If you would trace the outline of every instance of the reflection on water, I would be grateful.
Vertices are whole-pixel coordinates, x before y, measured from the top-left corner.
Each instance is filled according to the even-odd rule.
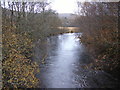
[[[112,87],[115,82],[112,81],[105,85],[104,85],[103,81],[105,82],[109,80],[109,79],[106,75],[106,74],[101,71],[92,71],[81,68],[81,65],[83,65],[87,63],[90,63],[90,57],[85,51],[84,47],[76,37],[76,35],[81,35],[76,33],[69,33],[67,34],[60,35],[56,36],[53,36],[48,39],[48,43],[47,50],[48,56],[45,61],[45,64],[43,65],[41,65],[41,71],[39,76],[41,83],[41,87],[54,88],[72,88],[79,87],[77,88],[90,87],[105,87],[109,86]],[[104,81],[103,79],[104,77]]]
[[[46,76],[47,82],[45,80],[45,83],[49,83],[47,85],[47,87],[52,87],[56,88],[59,87],[63,88],[68,87],[75,87],[73,83],[75,83],[74,78],[73,70],[75,69],[75,64],[79,59],[79,55],[76,55],[80,53],[80,49],[82,49],[82,45],[80,45],[80,44],[74,33],[72,34],[68,33],[70,34],[66,34],[63,36],[64,35],[59,35],[57,38],[57,43],[56,41],[54,42],[50,42],[51,40],[48,41],[51,43],[49,44],[56,47],[51,47],[50,51],[53,50],[53,52],[49,54],[50,56],[49,55],[47,59],[48,63],[46,64],[50,65],[47,67],[49,67],[46,72]],[[54,39],[52,38],[51,38],[49,39]],[[56,44],[58,45],[55,45]]]
[[[57,54],[53,59],[54,59],[53,65],[48,69],[52,72],[50,74],[49,72],[48,82],[49,80],[51,85],[47,87],[65,87],[63,88],[68,87],[73,87],[75,86],[71,83],[74,83],[74,79],[73,75],[74,77],[73,72],[74,66],[79,57],[76,57],[79,55],[77,55],[79,52],[79,42],[75,40],[75,35],[73,34],[68,34],[64,35],[64,37],[59,36],[58,40],[59,44],[58,42],[58,47],[56,51],[56,55]]]

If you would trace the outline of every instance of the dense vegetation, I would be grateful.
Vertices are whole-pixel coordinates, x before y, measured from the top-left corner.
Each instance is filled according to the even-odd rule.
[[[5,89],[8,88],[14,88],[25,87],[29,88],[33,87],[37,87],[39,83],[39,81],[36,77],[35,75],[39,72],[39,65],[33,59],[34,54],[33,49],[35,46],[35,42],[37,42],[39,40],[44,39],[51,34],[54,34],[58,26],[60,26],[61,22],[56,12],[50,9],[46,9],[47,6],[49,6],[49,3],[45,2],[3,2],[2,5],[2,28],[3,32],[2,36],[3,42],[3,59],[2,63],[3,67],[3,86]]]
[[[118,39],[118,2],[87,2],[83,3],[77,2],[78,6],[79,12],[78,10],[79,17],[76,18],[76,22],[79,26],[80,27],[80,31],[83,33],[81,38],[80,36],[80,38],[83,44],[85,44],[88,50],[93,57],[94,63],[92,63],[88,66],[97,70],[104,70],[111,73],[111,72],[117,75],[118,75],[119,69],[120,69],[120,65],[118,55],[118,44],[119,46]]]
[[[46,2],[3,2],[2,5],[2,26],[3,52],[3,59],[2,63],[3,69],[3,85],[4,89],[9,88],[14,88],[25,87],[30,88],[37,87],[40,81],[36,78],[36,74],[39,73],[39,66],[35,59],[34,56],[34,52],[33,48],[36,47],[35,44],[37,42],[45,39],[49,36],[65,32],[57,28],[60,27],[62,23],[60,19],[58,18],[58,14],[54,11],[50,9],[48,9],[50,3]],[[82,32],[82,37],[79,37],[90,53],[93,58],[93,63],[87,65],[93,69],[99,70],[103,70],[117,74],[120,68],[120,64],[118,59],[118,44],[119,46],[118,39],[118,3],[91,2],[87,2],[83,3],[78,2],[78,16],[75,21],[73,26],[79,26],[80,28],[80,32]]]

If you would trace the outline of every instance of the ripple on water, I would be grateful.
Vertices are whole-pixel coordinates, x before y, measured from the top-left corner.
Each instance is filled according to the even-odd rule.
[[[116,83],[117,82],[111,79],[110,79],[109,75],[106,74],[102,71],[96,71],[85,69],[84,70],[81,66],[85,64],[90,62],[90,58],[88,54],[86,52],[84,47],[76,37],[76,34],[74,33],[68,33],[70,34],[65,34],[57,36],[52,37],[49,39],[48,52],[48,56],[45,62],[45,63],[41,69],[41,72],[39,76],[42,84],[41,84],[44,89],[44,87],[51,88],[87,88],[92,88],[97,87],[95,88],[104,87],[114,87],[114,83],[115,85]]]

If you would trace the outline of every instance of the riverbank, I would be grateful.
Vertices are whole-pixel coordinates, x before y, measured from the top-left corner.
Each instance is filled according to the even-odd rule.
[[[94,41],[94,38],[92,41],[92,38],[91,40],[92,36],[87,37],[85,36],[81,36],[83,37],[79,37],[81,41],[85,46],[88,51],[93,57],[93,62],[90,64],[88,64],[88,67],[93,69],[96,70],[104,70],[106,72],[110,74],[117,79],[120,80],[119,74],[120,64],[118,58],[119,54],[118,56],[118,45],[116,44],[109,44],[102,42],[101,43],[99,39],[99,41]]]
[[[114,87],[118,87],[119,85],[115,79],[110,75],[101,70],[94,70],[90,68],[86,68],[85,66],[91,63],[91,55],[87,53],[86,49],[84,45],[85,44],[80,43],[78,38],[76,38],[76,37],[81,34],[75,33],[65,33],[67,34],[58,35],[49,37],[47,40],[48,42],[46,46],[44,45],[40,47],[42,48],[46,47],[47,56],[43,63],[41,63],[40,68],[40,72],[37,76],[40,80],[40,85],[38,85],[42,88],[88,88],[109,87],[107,88]],[[38,52],[37,52],[38,56],[42,53]],[[37,51],[39,49],[38,47]],[[42,59],[37,59],[40,60]]]
[[[89,2],[82,3],[78,2],[78,4],[80,11],[80,15],[76,19],[76,24],[77,22],[79,26],[82,33],[82,37],[80,37],[80,41],[84,44],[89,53],[93,56],[93,63],[91,63],[90,67],[96,70],[103,70],[110,73],[115,77],[119,79],[119,77],[117,77],[119,74],[120,65],[119,58],[119,44],[118,25],[119,27],[118,18],[119,17],[118,14],[119,13],[118,11],[119,3],[117,2],[112,3],[110,2],[97,2],[93,3]]]
[[[38,64],[30,58],[33,56],[33,51],[32,53],[33,45],[32,40],[33,39],[29,38],[29,35],[25,33],[19,34],[15,32],[17,32],[16,28],[12,27],[8,22],[6,26],[6,24],[3,24],[2,30],[4,31],[2,33],[3,37],[3,51],[2,58],[3,56],[2,63],[2,69],[3,89],[4,90],[11,88],[30,88],[37,87],[39,81],[36,77],[35,75],[39,72],[38,65]]]

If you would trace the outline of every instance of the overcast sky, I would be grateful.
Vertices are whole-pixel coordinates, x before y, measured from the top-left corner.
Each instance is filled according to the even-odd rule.
[[[52,9],[57,11],[59,13],[75,13],[76,11],[77,3],[76,5],[77,0],[49,0],[51,3],[51,7]]]
[[[51,7],[54,11],[55,10],[59,13],[73,13],[77,12],[77,1],[84,2],[84,1],[88,2],[93,1],[98,1],[111,2],[116,2],[120,1],[120,0],[47,0],[53,3],[51,3]]]
[[[92,1],[90,0],[49,0],[47,1],[51,2],[51,7],[52,9],[57,11],[59,13],[75,13],[77,10],[77,1],[83,2],[86,1]]]

